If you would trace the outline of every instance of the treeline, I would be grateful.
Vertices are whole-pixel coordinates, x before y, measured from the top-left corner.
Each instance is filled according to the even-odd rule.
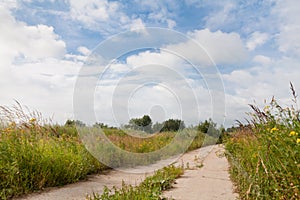
[[[149,115],[144,115],[143,117],[130,119],[128,123],[124,125],[122,125],[122,128],[126,129],[142,131],[149,134],[161,132],[174,132],[182,130],[186,128],[185,122],[183,120],[177,119],[170,119],[166,120],[163,122],[156,122],[154,123]],[[209,119],[202,122],[195,126],[189,126],[189,128],[195,129],[205,134],[215,137],[223,136],[225,132],[225,130],[223,126],[219,127],[218,126],[212,119]],[[87,125],[82,122],[83,121],[75,120],[67,120],[65,124],[67,126],[78,126],[83,127]],[[118,129],[118,128],[102,123],[97,122],[91,126],[97,128],[112,129]],[[230,127],[227,131],[227,132],[231,130]]]
[[[129,129],[138,130],[143,131],[149,133],[166,132],[171,131],[169,132],[183,130],[185,127],[184,121],[183,121],[179,119],[169,119],[161,123],[157,122],[153,124],[152,119],[147,115],[142,116],[144,117],[138,118],[134,118],[130,119],[129,123],[123,126],[124,128]]]

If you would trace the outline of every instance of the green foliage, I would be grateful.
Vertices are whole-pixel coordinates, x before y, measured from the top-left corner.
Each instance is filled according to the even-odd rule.
[[[163,129],[162,127],[161,132],[170,131],[176,131],[183,130],[185,127],[185,125],[183,121],[178,119],[170,119],[166,121],[163,124]]]
[[[205,120],[205,121],[200,123],[198,126],[198,130],[202,132],[203,133],[207,134],[214,137],[219,137],[221,132],[222,131],[217,128],[217,124],[216,123],[211,120],[213,119],[208,119],[210,120]]]
[[[253,125],[238,129],[226,143],[227,155],[231,163],[231,174],[237,185],[242,199],[299,199],[300,185],[300,131],[299,110],[293,106],[284,108],[281,107],[273,97],[270,104],[262,110],[255,106],[251,106],[254,111],[251,115]],[[295,95],[293,91],[294,97],[294,102],[296,103]]]
[[[148,133],[151,133],[152,131],[152,122],[151,118],[147,115],[145,115],[141,118],[134,118],[129,121],[129,125],[128,127],[133,129],[135,130],[139,130],[144,131]]]
[[[155,133],[162,132],[162,129],[164,125],[163,123],[155,122],[157,123],[153,124],[152,129],[154,134]]]
[[[151,118],[147,115],[145,115],[141,118],[134,118],[130,120],[128,125],[125,125],[125,128],[130,129],[143,131],[148,133],[167,132],[173,132],[183,130],[185,127],[184,121],[177,119],[169,119],[165,121],[162,123],[156,122],[152,127],[152,122]]]
[[[152,152],[161,149],[167,149],[168,154],[162,154],[158,156],[154,154],[149,154],[149,157],[140,158],[138,156],[134,158],[135,162],[126,164],[129,166],[144,165],[181,153],[186,150],[183,146],[188,145],[190,150],[213,143],[213,139],[194,129],[185,129],[175,134],[172,132],[166,132],[154,134],[149,137],[143,137],[149,135],[142,131],[134,130],[128,135],[121,130],[115,128],[107,127],[102,124],[97,124],[93,127],[89,127],[85,126],[77,127],[76,124],[83,124],[69,119],[64,126],[56,125],[50,125],[46,123],[40,118],[40,114],[32,113],[26,114],[18,103],[18,106],[13,108],[0,107],[0,199],[6,199],[28,193],[48,187],[57,186],[78,181],[85,178],[87,174],[95,173],[107,168],[92,156],[86,149],[78,135],[77,128],[90,129],[97,133],[100,127],[112,143],[129,152],[143,153]],[[113,150],[104,152],[110,152],[112,158],[117,159],[123,156],[118,154]],[[102,140],[95,140],[101,149],[106,147],[104,142],[99,142]],[[190,140],[185,140],[191,136],[195,137],[190,146]],[[171,142],[175,142],[173,146],[168,146]],[[124,163],[117,163],[115,164],[124,166]],[[140,137],[134,137],[130,135],[135,135]],[[140,154],[131,154],[135,156]]]
[[[226,133],[224,128],[222,125],[219,129],[217,126],[217,123],[213,122],[213,120],[211,119],[207,120],[204,120],[206,121],[200,123],[197,127],[198,131],[199,131],[208,135],[212,137],[217,138],[217,142],[218,144],[223,143],[224,137],[226,137]]]
[[[96,122],[93,126],[94,128],[109,129],[118,129],[116,127],[108,126],[107,124]]]
[[[87,174],[97,172],[102,170],[106,167],[97,161],[85,148],[78,138],[76,128],[72,126],[44,125],[39,124],[43,121],[34,116],[28,117],[20,107],[16,110],[4,107],[0,107],[0,113],[2,122],[6,121],[4,126],[0,127],[0,199],[6,199],[23,194],[29,193],[33,191],[40,190],[46,187],[57,186],[75,182],[86,177]]]
[[[65,124],[65,126],[74,126],[85,127],[86,125],[86,124],[79,120],[67,120]]]
[[[103,194],[95,194],[87,198],[90,200],[131,200],[135,199],[144,200],[158,200],[162,199],[161,195],[163,191],[171,188],[176,178],[177,178],[183,174],[183,167],[175,167],[172,165],[156,171],[154,175],[146,178],[139,186],[135,187],[129,185],[123,184],[121,189],[114,188],[111,190],[106,187]]]

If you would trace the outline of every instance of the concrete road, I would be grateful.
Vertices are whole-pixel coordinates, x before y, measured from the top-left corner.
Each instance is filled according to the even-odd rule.
[[[224,149],[220,146],[215,145],[206,147],[193,151],[187,153],[181,156],[181,158],[176,161],[175,165],[183,165],[188,168],[182,177],[176,180],[177,184],[175,184],[173,189],[162,194],[166,197],[171,197],[176,199],[199,200],[217,199],[228,200],[236,199],[237,195],[233,193],[233,187],[229,178],[227,161],[223,154]],[[61,187],[48,188],[44,191],[17,198],[21,200],[84,200],[88,194],[93,194],[93,192],[102,193],[105,186],[111,188],[114,186],[121,187],[123,181],[127,184],[136,185],[143,181],[146,176],[152,175],[154,170],[174,161],[174,158],[162,161],[151,166],[143,167],[138,167],[134,169],[126,170],[113,170],[107,171],[102,174],[89,176],[87,180]]]
[[[181,160],[178,164],[183,163],[191,169],[186,170],[184,174],[181,178],[177,179],[173,189],[168,191],[164,192],[163,196],[166,197],[173,198],[177,200],[221,200],[232,200],[237,199],[238,195],[234,192],[233,185],[229,177],[228,169],[229,167],[228,162],[224,154],[224,146],[215,145],[195,150],[197,151],[190,152],[184,155]]]

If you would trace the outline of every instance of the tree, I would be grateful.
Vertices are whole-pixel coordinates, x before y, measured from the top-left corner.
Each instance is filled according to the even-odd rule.
[[[65,126],[76,126],[85,127],[86,125],[86,124],[79,120],[68,120],[65,122]]]
[[[138,130],[144,131],[150,133],[152,132],[152,121],[150,117],[151,116],[145,115],[141,118],[134,118],[130,119],[129,124],[129,126],[128,127],[133,129]]]
[[[93,126],[95,128],[108,128],[108,125],[107,125],[103,123],[96,122]]]
[[[184,129],[185,127],[184,121],[177,119],[170,119],[168,120],[163,123],[163,128],[162,126],[161,132],[164,131],[176,131]]]
[[[209,120],[205,120],[205,121],[200,123],[198,126],[198,130],[202,132],[203,133],[207,134],[214,137],[219,137],[220,133],[218,129],[217,128],[217,124],[214,122],[213,122],[211,118]]]
[[[163,123],[155,122],[157,123],[153,124],[152,129],[154,133],[161,132],[162,129],[164,125]]]

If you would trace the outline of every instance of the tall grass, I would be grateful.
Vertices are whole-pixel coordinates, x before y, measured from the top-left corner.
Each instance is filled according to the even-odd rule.
[[[297,101],[295,92],[291,84],[293,96],[294,105],[289,107],[282,108],[273,97],[271,104],[260,110],[257,106],[251,105],[253,110],[251,124],[238,130],[226,141],[226,148],[228,151],[228,157],[231,163],[231,175],[237,185],[240,195],[242,199],[300,199],[300,193],[300,120],[299,111],[297,108]]]
[[[138,165],[148,165],[162,159],[167,159],[181,154],[188,150],[191,150],[202,147],[203,145],[216,144],[217,138],[206,135],[194,129],[187,129],[177,132],[165,132],[157,134],[147,138],[139,138],[124,134],[121,130],[114,130],[114,133],[105,134],[106,130],[104,128],[104,133],[100,133],[98,128],[82,127],[79,132],[82,140],[93,155],[106,165],[113,168],[132,167]],[[117,133],[121,131],[121,135]]]
[[[37,190],[40,190],[46,187],[63,185],[68,183],[72,183],[84,178],[90,173],[94,173],[106,167],[100,163],[94,158],[90,154],[81,143],[76,135],[76,129],[69,127],[65,127],[45,125],[40,124],[42,120],[34,113],[29,117],[24,113],[20,113],[21,108],[13,109],[1,107],[2,123],[0,130],[0,198],[5,199],[24,194]]]
[[[6,199],[28,193],[48,187],[69,184],[85,178],[87,174],[99,172],[108,168],[91,155],[82,142],[82,138],[78,136],[77,128],[74,126],[51,125],[51,121],[47,121],[43,120],[41,114],[37,112],[33,112],[26,108],[24,108],[17,102],[15,106],[9,107],[0,106],[0,199]],[[92,136],[92,141],[96,142],[97,152],[110,155],[102,155],[102,157],[113,159],[104,163],[111,167],[146,165],[171,156],[184,152],[187,146],[189,151],[202,146],[215,143],[216,139],[193,129],[187,129],[179,133],[169,132],[155,134],[150,137],[142,138],[135,137],[125,134],[122,130],[109,128],[104,129],[105,134],[110,141],[120,148],[130,153],[133,158],[124,159],[135,162],[121,163],[124,155],[116,153],[114,149],[104,149],[107,147],[106,143]],[[97,134],[100,130],[96,128],[85,127],[89,134]],[[152,152],[166,148],[166,153],[162,153],[158,155]],[[176,144],[171,147],[165,147],[172,142]],[[145,133],[132,133],[135,136]],[[193,141],[187,139],[195,137]],[[144,153],[148,153],[145,158]]]

